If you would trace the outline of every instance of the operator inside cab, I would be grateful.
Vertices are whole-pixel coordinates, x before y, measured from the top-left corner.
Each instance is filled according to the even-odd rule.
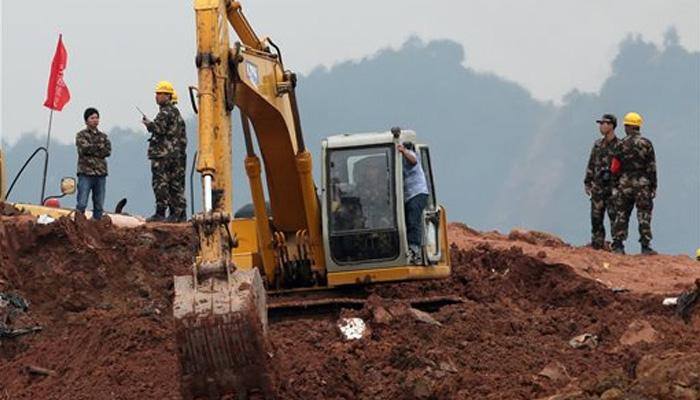
[[[331,257],[337,262],[347,264],[380,260],[392,260],[399,256],[400,248],[395,204],[393,170],[393,146],[373,146],[358,148],[338,149],[331,152],[329,158],[330,207]]]

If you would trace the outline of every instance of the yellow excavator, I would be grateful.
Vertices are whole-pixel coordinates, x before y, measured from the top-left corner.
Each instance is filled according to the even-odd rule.
[[[198,118],[197,171],[201,174],[203,210],[191,218],[200,242],[191,275],[175,276],[174,312],[184,398],[217,398],[234,393],[243,398],[255,391],[272,398],[273,381],[266,338],[268,297],[321,292],[320,299],[334,288],[380,282],[443,278],[450,275],[445,210],[437,203],[428,146],[417,143],[415,132],[394,128],[388,132],[334,135],[322,141],[322,183],[318,188],[313,180],[311,155],[305,144],[295,92],[296,75],[284,67],[281,51],[270,38],[259,38],[248,22],[237,0],[195,0],[197,47],[195,62],[198,72],[198,86],[190,88],[190,98]],[[415,143],[429,185],[429,203],[423,214],[423,244],[419,262],[410,262],[404,215],[403,162],[396,145],[406,142]],[[234,109],[239,111],[247,156],[244,161],[255,216],[235,218],[233,212],[231,122]],[[228,39],[231,26],[240,40],[231,47]]]

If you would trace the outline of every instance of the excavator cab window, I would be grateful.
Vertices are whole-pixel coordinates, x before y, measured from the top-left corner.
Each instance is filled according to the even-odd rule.
[[[395,192],[393,146],[372,146],[372,147],[337,149],[330,151],[328,159],[329,214],[328,226],[331,256],[338,264],[349,264],[371,261],[396,259],[400,252],[399,236],[396,215],[396,201]]]

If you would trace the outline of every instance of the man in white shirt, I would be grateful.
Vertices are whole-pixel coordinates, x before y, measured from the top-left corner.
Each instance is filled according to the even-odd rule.
[[[405,217],[411,263],[416,264],[422,264],[422,253],[421,251],[423,234],[422,229],[422,221],[423,211],[427,205],[429,193],[426,177],[420,162],[420,157],[415,151],[413,143],[405,142],[396,146],[403,157],[404,201]]]

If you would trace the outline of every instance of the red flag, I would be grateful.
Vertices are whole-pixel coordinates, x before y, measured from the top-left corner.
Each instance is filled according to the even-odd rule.
[[[52,63],[47,92],[47,97],[44,103],[45,107],[58,111],[61,111],[65,105],[70,99],[70,93],[63,79],[64,70],[67,64],[67,52],[62,41],[62,36],[60,34],[56,50]]]

